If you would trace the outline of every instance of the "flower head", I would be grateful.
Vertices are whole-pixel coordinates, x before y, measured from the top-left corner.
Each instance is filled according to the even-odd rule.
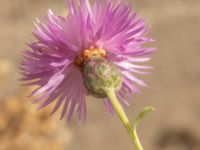
[[[92,4],[87,0],[67,0],[67,5],[68,15],[63,17],[55,15],[51,10],[49,10],[44,22],[42,22],[36,18],[35,29],[32,31],[36,39],[34,43],[28,44],[29,48],[24,51],[21,66],[23,76],[22,80],[26,81],[25,85],[36,85],[39,87],[30,95],[34,97],[37,96],[34,102],[42,102],[39,109],[44,107],[56,100],[55,108],[51,111],[54,113],[62,106],[62,110],[61,119],[66,115],[69,121],[76,109],[79,113],[80,120],[86,120],[86,102],[85,98],[90,92],[84,83],[83,77],[84,67],[86,66],[86,62],[90,61],[94,58],[101,58],[107,60],[116,66],[121,73],[122,79],[121,88],[116,93],[120,102],[127,104],[128,102],[128,97],[131,93],[140,92],[136,85],[147,86],[144,82],[137,78],[136,79],[136,74],[148,74],[147,70],[151,67],[139,65],[137,63],[149,61],[149,55],[155,50],[152,48],[146,48],[142,47],[143,44],[154,41],[151,38],[145,37],[149,30],[144,21],[132,10],[132,6],[120,0],[113,2],[109,0],[102,1],[98,0],[94,0]],[[107,97],[103,98],[106,107],[113,113],[113,107]]]

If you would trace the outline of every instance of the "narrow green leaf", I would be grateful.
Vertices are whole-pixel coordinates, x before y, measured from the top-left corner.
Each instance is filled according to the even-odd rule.
[[[145,108],[137,115],[137,116],[134,122],[133,129],[136,129],[139,123],[146,115],[156,109],[150,106],[149,106]]]

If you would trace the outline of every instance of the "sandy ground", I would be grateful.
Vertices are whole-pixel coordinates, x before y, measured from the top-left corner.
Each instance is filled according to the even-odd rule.
[[[200,1],[196,0],[176,0],[172,1],[168,0],[163,1],[157,0],[141,0],[134,2],[134,7],[147,21],[152,27],[150,35],[156,39],[155,45],[159,50],[153,57],[151,64],[156,68],[152,76],[141,77],[149,84],[149,88],[143,89],[143,95],[133,95],[133,100],[131,106],[126,109],[129,118],[133,118],[139,110],[148,105],[156,106],[156,111],[149,115],[141,124],[138,131],[145,150],[200,150],[200,96],[199,92],[200,88],[200,43],[199,39],[200,27]],[[47,117],[48,121],[39,120],[28,123],[24,123],[24,127],[18,126],[23,124],[23,121],[18,122],[17,129],[15,121],[11,127],[5,128],[10,125],[2,118],[10,118],[10,121],[19,117],[21,113],[13,113],[8,117],[6,111],[10,111],[9,107],[13,105],[20,108],[18,112],[22,110],[27,110],[21,112],[31,114],[26,108],[30,108],[30,102],[26,101],[25,94],[27,90],[23,89],[17,80],[20,76],[19,75],[18,65],[21,57],[21,52],[25,47],[25,42],[32,40],[31,30],[33,26],[32,22],[35,17],[41,17],[45,15],[48,8],[52,8],[56,13],[63,13],[65,8],[64,0],[43,0],[39,1],[35,0],[0,0],[0,98],[1,102],[0,121],[0,145],[7,143],[11,147],[1,146],[0,150],[8,150],[12,149],[21,150],[39,150],[44,149],[51,150],[78,150],[82,149],[87,150],[98,150],[107,149],[112,150],[133,149],[131,142],[122,126],[117,118],[110,115],[99,100],[88,98],[88,123],[79,126],[75,120],[68,124],[63,121],[59,121],[59,117],[54,117],[53,120],[53,127],[49,129],[49,124],[52,120]],[[31,138],[25,138],[33,135],[33,132],[46,127],[45,133]],[[38,112],[34,112],[29,118],[31,121]],[[40,146],[34,148],[31,141]],[[17,144],[21,146],[13,148],[16,144],[16,139],[18,139]],[[19,129],[19,136],[13,136]],[[24,104],[16,104],[12,99]],[[49,145],[58,140],[54,146]],[[25,121],[28,118],[24,117]],[[66,133],[64,135],[59,133]]]

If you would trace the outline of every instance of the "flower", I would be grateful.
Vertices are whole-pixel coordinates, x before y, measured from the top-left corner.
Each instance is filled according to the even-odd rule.
[[[38,88],[32,92],[30,96],[36,97],[33,103],[42,102],[38,109],[41,109],[56,100],[56,104],[52,111],[52,114],[56,112],[59,107],[63,107],[61,115],[62,119],[65,115],[70,120],[75,110],[79,111],[79,119],[82,121],[86,120],[86,102],[85,98],[89,93],[84,84],[83,79],[83,74],[84,62],[89,60],[93,57],[99,57],[110,61],[119,69],[122,75],[122,82],[120,90],[116,92],[118,98],[120,103],[128,104],[128,98],[131,93],[140,92],[137,85],[146,86],[144,82],[136,77],[136,74],[148,74],[149,66],[138,65],[137,63],[145,62],[149,60],[149,55],[156,49],[142,47],[142,45],[148,42],[153,42],[153,39],[145,37],[149,30],[143,19],[140,18],[133,10],[131,5],[126,3],[121,0],[114,2],[107,0],[103,2],[99,0],[94,0],[92,5],[88,0],[66,0],[67,4],[68,15],[64,17],[55,15],[51,10],[48,11],[48,15],[44,18],[45,22],[42,22],[38,19],[36,19],[35,28],[33,31],[36,41],[32,43],[28,44],[28,49],[23,52],[23,58],[21,64],[22,76],[23,74],[22,80],[25,81],[25,85],[29,85],[38,86]],[[106,107],[113,113],[114,110],[111,103],[107,97],[103,98]]]

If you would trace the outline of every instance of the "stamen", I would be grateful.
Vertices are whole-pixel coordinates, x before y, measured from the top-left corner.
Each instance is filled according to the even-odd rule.
[[[75,61],[75,64],[80,67],[82,67],[83,63],[86,61],[88,61],[92,59],[93,58],[105,58],[106,56],[106,51],[104,49],[100,48],[89,48],[91,49],[86,49],[82,51],[80,55],[78,55]]]

